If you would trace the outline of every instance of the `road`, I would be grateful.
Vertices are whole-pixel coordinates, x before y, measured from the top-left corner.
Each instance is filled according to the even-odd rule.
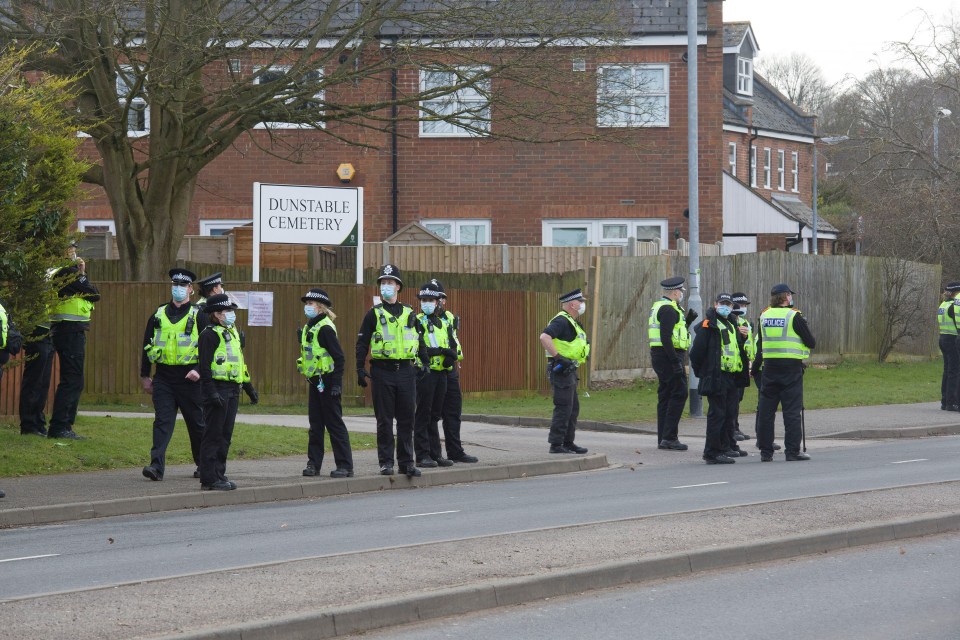
[[[643,516],[960,479],[956,461],[960,453],[960,437],[940,438],[820,450],[811,462],[761,464],[757,455],[721,468],[694,462],[633,470],[624,468],[592,473],[339,498],[102,519],[61,525],[0,530],[0,600],[47,593],[304,558]]]
[[[362,635],[365,640],[436,640],[448,638],[522,638],[530,640],[589,637],[624,638],[632,637],[667,638],[674,640],[740,640],[744,638],[774,638],[786,640],[954,640],[960,635],[960,535],[952,534],[802,558],[605,591],[410,626]]]

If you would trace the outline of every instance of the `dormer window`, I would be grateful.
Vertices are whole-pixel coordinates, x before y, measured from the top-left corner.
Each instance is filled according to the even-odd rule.
[[[753,63],[752,59],[739,57],[737,64],[737,93],[752,96],[753,92]]]

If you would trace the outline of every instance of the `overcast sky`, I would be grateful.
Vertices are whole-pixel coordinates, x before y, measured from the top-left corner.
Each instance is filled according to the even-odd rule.
[[[781,55],[796,51],[806,52],[821,66],[830,82],[841,81],[848,73],[859,77],[876,67],[875,60],[890,61],[890,55],[883,52],[884,46],[891,41],[909,40],[924,20],[923,10],[940,20],[953,12],[960,18],[960,0],[792,0],[725,0],[723,4],[724,22],[751,21],[762,55]]]

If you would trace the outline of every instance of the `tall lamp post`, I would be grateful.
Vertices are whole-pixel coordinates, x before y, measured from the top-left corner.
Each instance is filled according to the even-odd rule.
[[[689,308],[702,316],[703,310],[699,287],[699,175],[698,161],[699,157],[698,71],[698,0],[687,0],[687,37],[688,115],[688,196],[690,244],[688,289],[690,293],[688,303]],[[689,379],[689,414],[694,417],[702,417],[702,400],[697,392],[698,382],[691,369]]]
[[[941,119],[950,117],[952,115],[952,111],[944,107],[939,107],[933,121],[933,149],[935,165],[939,165],[939,123]]]

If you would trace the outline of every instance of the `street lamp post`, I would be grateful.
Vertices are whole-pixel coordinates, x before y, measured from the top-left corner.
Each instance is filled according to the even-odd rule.
[[[933,121],[933,149],[935,165],[939,165],[939,123],[942,118],[946,118],[952,116],[952,111],[944,107],[939,107]]]
[[[699,134],[698,90],[698,0],[687,0],[687,44],[688,112],[687,116],[688,166],[688,195],[690,248],[689,252],[688,307],[702,316],[703,312],[699,286],[699,249]],[[691,369],[689,380],[689,414],[694,417],[702,417],[702,400],[697,390],[698,382]]]

